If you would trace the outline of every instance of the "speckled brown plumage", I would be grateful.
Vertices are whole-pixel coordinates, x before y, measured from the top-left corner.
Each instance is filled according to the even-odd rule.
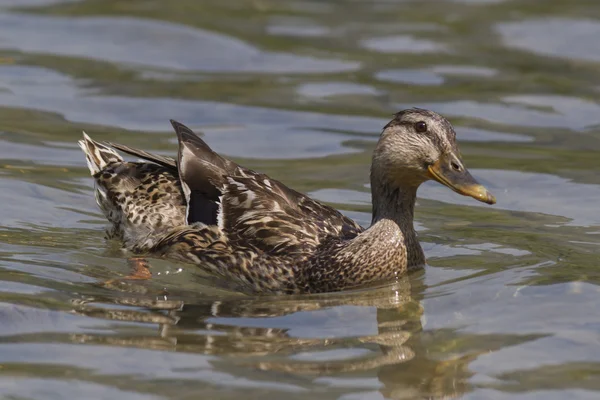
[[[111,224],[110,236],[122,239],[127,248],[137,253],[146,253],[191,263],[216,276],[222,277],[240,290],[261,293],[299,293],[335,291],[392,279],[426,262],[413,227],[414,206],[418,185],[433,176],[428,172],[432,167],[446,175],[438,180],[455,190],[491,203],[489,194],[465,189],[462,181],[473,184],[457,153],[454,130],[444,118],[430,111],[414,109],[401,112],[384,129],[373,157],[371,177],[374,210],[372,226],[366,230],[336,210],[293,190],[263,174],[244,168],[212,151],[209,146],[184,125],[172,120],[179,142],[178,160],[115,144],[99,144],[85,135],[80,145],[85,152],[90,170],[96,182],[96,200]],[[114,149],[149,160],[135,163],[124,161]],[[437,159],[450,160],[442,168]],[[426,132],[419,123],[429,126]]]
[[[99,206],[111,224],[106,236],[123,240],[126,247],[136,252],[144,252],[157,244],[158,238],[175,228],[184,225],[186,204],[176,172],[154,163],[138,162],[126,162],[112,149],[102,144],[92,141],[86,134],[80,144],[86,155],[89,167],[96,184],[95,198]]]

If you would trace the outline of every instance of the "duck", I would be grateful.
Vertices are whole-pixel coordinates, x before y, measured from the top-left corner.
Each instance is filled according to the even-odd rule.
[[[370,183],[372,202],[372,222],[366,229],[339,211],[289,187],[266,175],[244,167],[217,153],[187,126],[171,119],[178,141],[178,153],[176,159],[115,143],[94,141],[84,132],[79,144],[85,155],[88,167],[95,182],[95,200],[110,224],[106,237],[121,241],[125,249],[138,256],[164,258],[192,265],[214,278],[241,292],[260,294],[291,294],[332,292],[388,282],[426,265],[426,259],[413,224],[417,190],[425,181],[434,180],[460,194],[488,204],[495,204],[495,197],[469,173],[463,161],[456,140],[456,132],[448,120],[436,112],[418,108],[399,111],[383,128],[372,156]],[[118,151],[142,159],[136,162],[125,161]]]

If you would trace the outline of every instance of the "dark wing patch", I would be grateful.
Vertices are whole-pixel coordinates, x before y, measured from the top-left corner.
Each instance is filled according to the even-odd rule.
[[[214,152],[205,142],[186,126],[176,121],[170,120],[177,134],[179,145],[177,165],[187,204],[187,224],[201,222],[208,225],[215,225],[219,198],[221,194],[220,188],[225,184],[227,175],[238,166]]]
[[[217,217],[219,207],[219,203],[208,198],[201,192],[194,190],[189,193],[189,195],[186,195],[187,211],[186,221],[188,225],[199,222],[209,225],[216,225]]]

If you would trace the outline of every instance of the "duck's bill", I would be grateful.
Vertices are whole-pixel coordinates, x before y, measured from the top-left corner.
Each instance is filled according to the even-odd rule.
[[[443,156],[436,162],[428,167],[430,178],[448,187],[458,193],[462,195],[471,197],[479,201],[489,204],[495,204],[496,200],[494,196],[482,185],[477,182],[471,175],[467,169],[463,167],[460,161],[452,156]],[[453,168],[453,161],[455,164]]]

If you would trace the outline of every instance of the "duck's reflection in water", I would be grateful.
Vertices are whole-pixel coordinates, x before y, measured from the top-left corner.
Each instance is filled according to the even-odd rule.
[[[381,288],[326,295],[265,297],[235,297],[189,303],[173,300],[158,300],[122,297],[102,298],[98,297],[74,300],[74,312],[91,317],[122,321],[157,324],[159,328],[155,334],[135,334],[120,332],[114,335],[72,335],[69,339],[76,342],[217,355],[248,370],[269,371],[297,376],[372,377],[376,376],[381,384],[379,391],[387,398],[454,398],[470,390],[469,379],[472,375],[467,366],[480,354],[496,350],[506,345],[536,339],[530,336],[520,337],[505,335],[472,335],[451,331],[424,331],[421,322],[423,310],[420,304],[420,290],[411,289],[410,278],[404,277],[391,286]],[[345,317],[346,306],[355,307],[361,311],[373,334],[363,335],[352,334],[352,327],[336,334],[320,329],[325,317],[315,314],[326,311],[335,312],[333,318],[351,324]],[[305,324],[303,332],[311,328],[311,315],[316,332],[303,336],[296,334],[298,325]],[[357,314],[351,314],[349,319],[355,319]],[[245,369],[236,368],[236,374]]]

